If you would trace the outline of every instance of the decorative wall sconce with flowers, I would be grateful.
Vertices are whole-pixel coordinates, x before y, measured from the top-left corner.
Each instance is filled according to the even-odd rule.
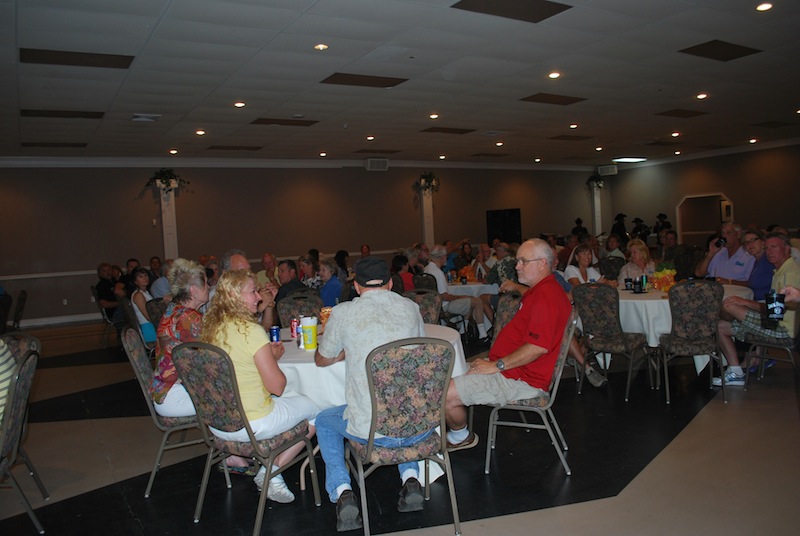
[[[597,174],[592,174],[587,181],[587,186],[592,190],[596,189],[601,190],[604,188],[604,181],[601,176]]]
[[[161,168],[152,175],[145,185],[145,189],[154,186],[165,195],[174,190],[177,190],[190,184],[188,180],[183,179],[170,168]]]

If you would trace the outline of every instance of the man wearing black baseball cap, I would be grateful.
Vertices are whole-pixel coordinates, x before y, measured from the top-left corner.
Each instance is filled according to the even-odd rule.
[[[345,461],[344,441],[349,438],[366,444],[371,422],[371,403],[365,365],[368,354],[378,346],[404,338],[424,336],[424,324],[416,303],[391,291],[392,284],[389,268],[386,262],[378,257],[368,256],[358,261],[355,267],[355,288],[360,296],[355,300],[338,304],[332,311],[315,357],[318,366],[327,366],[344,360],[346,367],[345,393],[347,404],[322,411],[316,418],[317,436],[326,468],[326,490],[331,501],[336,503],[337,531],[354,530],[363,526],[358,506],[359,502],[351,488],[350,477]],[[398,465],[403,485],[398,503],[398,510],[402,512],[422,510],[424,497],[418,477],[418,463],[412,462]],[[399,447],[412,445],[428,437],[433,431],[429,430],[411,438],[393,438],[385,446]],[[385,438],[378,438],[375,443],[380,445]]]

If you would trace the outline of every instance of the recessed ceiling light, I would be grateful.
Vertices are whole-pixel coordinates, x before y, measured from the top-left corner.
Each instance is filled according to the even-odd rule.
[[[430,120],[431,119],[434,120],[439,118],[439,114],[435,113],[433,113],[429,115]]]
[[[242,108],[246,106],[245,102],[239,101],[234,103],[234,106],[238,108]]]
[[[321,157],[327,157],[327,153],[325,152],[320,152],[319,155]]]
[[[494,144],[498,147],[502,147],[504,144],[504,142],[500,141],[498,141]]]
[[[709,94],[705,93],[700,93],[696,95],[696,98],[699,100],[703,100],[707,98]]]
[[[329,46],[323,43],[319,43],[314,46],[314,49],[320,51],[328,50]]]
[[[756,8],[756,10],[762,12],[767,11],[773,7],[771,3],[761,3],[763,4],[759,4]]]
[[[439,159],[442,160],[446,159],[446,155],[443,154],[438,156]]]
[[[753,144],[757,143],[758,140],[755,138],[751,138],[749,141],[749,143]]]
[[[680,132],[674,131],[676,132],[672,132],[671,135],[674,138],[676,138],[680,136]]]
[[[169,154],[174,155],[178,153],[177,149],[170,149],[169,152]]]
[[[573,123],[574,124],[570,124],[569,127],[571,129],[575,129],[579,126],[578,125]]]
[[[681,151],[679,150],[677,150],[675,151],[674,152],[675,155],[680,155],[681,153]]]
[[[618,163],[637,163],[646,161],[647,159],[643,157],[620,157],[612,159],[613,162]]]
[[[535,157],[534,162],[538,163],[541,162],[541,158],[536,158]]]
[[[558,72],[552,72],[548,74],[548,77],[551,79],[555,79],[559,78],[561,74]]]
[[[205,135],[206,133],[206,131],[201,129],[196,131],[196,135],[201,136]]]
[[[598,152],[603,150],[603,147],[602,146],[599,146],[595,147],[595,150],[598,151]]]
[[[372,141],[376,138],[374,136],[370,135],[366,137],[366,140],[368,141]]]

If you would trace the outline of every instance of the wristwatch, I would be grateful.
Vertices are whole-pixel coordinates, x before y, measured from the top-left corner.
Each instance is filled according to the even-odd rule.
[[[500,371],[504,371],[505,369],[505,364],[503,360],[502,359],[498,359],[495,363],[497,367]]]

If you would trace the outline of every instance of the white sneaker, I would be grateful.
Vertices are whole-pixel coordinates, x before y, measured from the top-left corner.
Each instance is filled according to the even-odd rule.
[[[266,474],[266,470],[265,466],[261,466],[258,472],[254,478],[254,482],[259,492],[262,490]]]
[[[293,502],[295,499],[295,495],[288,488],[282,476],[278,476],[269,481],[267,493],[267,498],[276,502],[285,504]]]
[[[597,388],[601,388],[605,386],[608,381],[602,374],[596,371],[591,367],[585,367],[585,376],[593,386]]]
[[[745,373],[737,374],[731,370],[727,370],[724,377],[726,386],[743,386],[745,382]],[[722,386],[722,377],[714,377],[712,380],[712,384],[715,386]]]

